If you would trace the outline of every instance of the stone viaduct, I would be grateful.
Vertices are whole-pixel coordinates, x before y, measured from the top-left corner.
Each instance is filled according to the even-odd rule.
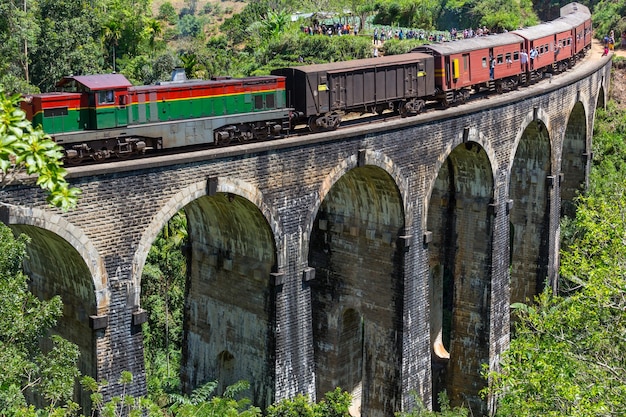
[[[83,190],[78,208],[64,214],[48,207],[40,189],[26,185],[7,187],[1,196],[0,220],[32,238],[26,267],[35,293],[45,298],[59,293],[65,304],[64,316],[56,331],[80,347],[82,373],[109,381],[104,397],[121,394],[120,374],[127,369],[135,378],[126,392],[137,395],[146,393],[141,326],[147,315],[140,302],[142,272],[150,246],[169,219],[182,209],[189,226],[188,272],[184,319],[182,379],[187,391],[216,378],[222,387],[244,378],[251,383],[250,396],[259,407],[302,392],[317,400],[336,386],[353,393],[355,415],[385,417],[414,405],[413,391],[431,408],[437,392],[446,389],[454,404],[465,404],[482,413],[490,406],[477,395],[486,382],[480,376],[482,364],[495,365],[510,339],[510,303],[527,300],[547,285],[556,286],[559,262],[559,223],[575,195],[586,184],[591,157],[591,140],[596,107],[603,106],[608,93],[611,64],[607,58],[582,61],[576,69],[514,92],[415,117],[343,129],[335,132],[140,160],[70,168],[70,182]]]

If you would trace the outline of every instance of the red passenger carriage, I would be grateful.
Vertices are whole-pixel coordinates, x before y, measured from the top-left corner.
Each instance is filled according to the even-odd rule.
[[[472,88],[477,89],[483,86],[492,87],[501,92],[516,87],[521,70],[520,55],[523,39],[511,33],[505,33],[500,35],[470,38],[457,41],[438,44],[426,45],[417,48],[413,51],[427,53],[435,57],[435,84],[437,88],[436,98],[445,105],[468,99]],[[496,60],[492,78],[491,70],[492,60]]]

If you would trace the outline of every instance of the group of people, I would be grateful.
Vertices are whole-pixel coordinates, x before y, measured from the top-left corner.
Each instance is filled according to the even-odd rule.
[[[407,39],[412,39],[427,40],[431,42],[440,42],[448,39],[446,37],[443,33],[427,33],[422,30],[416,30],[410,29],[406,31],[402,28],[394,30],[390,28],[379,28],[374,28],[373,39],[374,45],[379,45],[390,39],[396,39],[400,40]]]
[[[609,52],[610,51],[614,50],[615,39],[614,36],[614,32],[612,29],[609,34],[609,35],[605,36],[603,40],[604,48],[602,56],[607,56]],[[624,34],[622,34],[622,39],[624,38]]]
[[[327,25],[315,22],[313,25],[301,26],[301,30],[306,34],[311,35],[317,34],[318,35],[326,35],[330,36],[337,35],[348,35],[352,33],[355,35],[358,35],[358,26],[355,25],[354,27],[348,23],[343,24],[341,23],[336,23]]]

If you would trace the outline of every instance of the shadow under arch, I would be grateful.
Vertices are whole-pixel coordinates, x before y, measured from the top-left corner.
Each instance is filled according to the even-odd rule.
[[[316,397],[320,398],[338,386],[354,395],[351,409],[357,416],[387,416],[391,410],[398,410],[401,399],[401,375],[403,330],[405,246],[401,237],[405,230],[405,204],[395,178],[385,169],[388,165],[379,163],[386,158],[381,156],[376,164],[367,163],[368,158],[364,152],[332,173],[342,172],[341,177],[329,176],[326,183],[330,188],[322,190],[323,199],[318,208],[311,232],[308,254],[309,265],[315,269],[315,279],[306,283],[310,289],[315,367]]]
[[[285,265],[282,240],[283,232],[277,215],[265,201],[261,192],[250,183],[222,177],[211,177],[204,181],[195,183],[174,195],[153,218],[143,235],[133,262],[133,275],[136,285],[136,305],[139,305],[141,275],[150,246],[169,219],[182,209],[187,219],[188,243],[182,342],[182,356],[180,374],[183,392],[188,393],[207,381],[226,378],[218,382],[218,390],[224,390],[228,384],[244,379],[250,383],[250,392],[245,393],[255,405],[264,408],[273,402],[275,386],[275,357],[276,297],[271,275]]]
[[[277,257],[277,270],[282,270],[286,261],[285,247],[282,242],[283,230],[277,214],[265,200],[261,192],[251,184],[222,177],[213,177],[207,180],[197,182],[181,190],[168,201],[154,216],[142,235],[133,258],[131,274],[135,290],[134,299],[134,305],[139,306],[139,292],[141,276],[149,250],[157,236],[170,219],[178,212],[195,200],[210,194],[221,193],[227,193],[240,196],[253,203],[264,216],[275,238]]]
[[[310,236],[316,220],[320,207],[333,186],[337,182],[350,170],[359,167],[368,165],[377,167],[384,171],[393,179],[395,187],[398,189],[402,203],[405,220],[405,224],[412,224],[412,220],[414,203],[407,200],[408,186],[408,181],[391,158],[381,153],[368,150],[363,150],[356,154],[352,155],[342,161],[330,171],[321,184],[317,193],[318,197],[315,201],[315,203],[310,209],[310,214],[304,226],[305,236]],[[306,253],[309,249],[305,246],[302,253]]]
[[[574,200],[579,193],[584,190],[587,184],[587,168],[589,152],[587,147],[588,142],[587,137],[587,112],[582,101],[577,101],[570,112],[562,142],[561,161],[560,171],[561,175],[560,180],[560,187],[561,216],[573,217],[576,211]]]
[[[24,262],[25,273],[30,277],[30,291],[40,298],[46,300],[58,295],[63,301],[63,314],[52,331],[67,340],[77,345],[80,351],[78,367],[82,375],[99,379],[95,331],[91,328],[90,321],[91,316],[108,314],[110,297],[107,281],[107,275],[103,261],[91,241],[80,228],[58,215],[40,209],[9,206],[8,225],[15,234],[24,234],[30,237],[31,241],[27,246],[28,257]],[[88,414],[91,407],[90,397],[77,385],[74,391],[74,398]]]
[[[449,143],[438,159],[437,163],[432,166],[433,175],[427,173],[426,178],[432,178],[433,180],[429,185],[424,197],[424,214],[422,218],[422,225],[424,230],[427,230],[427,224],[429,205],[429,201],[431,201],[432,194],[436,184],[437,176],[433,173],[438,173],[449,156],[456,147],[464,143],[474,143],[479,145],[486,154],[493,175],[491,180],[495,185],[496,181],[495,175],[498,170],[496,152],[490,141],[485,138],[484,134],[477,129],[473,127],[462,130],[457,136],[457,140]]]
[[[514,202],[509,212],[512,259],[510,267],[511,285],[510,303],[528,302],[543,289],[548,277],[549,258],[550,202],[550,189],[553,185],[552,169],[553,161],[551,130],[541,113],[529,114],[521,125],[511,162],[509,174],[509,198]]]
[[[486,150],[477,142],[467,140],[456,145],[439,166],[439,170],[431,189],[427,212],[427,229],[432,235],[428,244],[431,327],[432,387],[432,397],[437,399],[437,394],[445,390],[453,406],[470,406],[475,416],[486,413],[486,404],[478,395],[485,383],[481,374],[483,364],[489,363],[490,353],[490,336],[493,236],[493,219],[494,179],[493,164]]]

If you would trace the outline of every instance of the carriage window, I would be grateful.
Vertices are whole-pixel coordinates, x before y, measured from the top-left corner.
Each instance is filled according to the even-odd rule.
[[[519,51],[515,51],[513,54],[513,60],[515,61],[519,60]]]
[[[549,46],[547,43],[544,47],[544,51],[547,53],[549,50]]]
[[[98,91],[98,104],[107,104],[114,103],[114,95],[113,90],[105,90],[103,91]]]
[[[504,55],[501,54],[497,55],[497,64],[501,64],[505,61],[503,61],[503,56]]]
[[[469,66],[468,64],[469,56],[468,54],[464,54],[463,56],[463,60],[464,70],[467,71]]]
[[[488,58],[484,57],[482,59],[482,66],[483,68],[487,68],[487,59]]]
[[[263,97],[262,95],[258,95],[254,97],[254,108],[258,110],[259,109],[263,109]]]
[[[58,108],[44,109],[44,117],[50,117],[67,116],[68,114],[68,107],[60,107],[62,108]]]
[[[511,62],[511,53],[508,53],[505,55],[505,59],[507,63]]]
[[[272,94],[268,94],[266,97],[266,107],[269,108],[275,108],[275,96],[272,92]]]

